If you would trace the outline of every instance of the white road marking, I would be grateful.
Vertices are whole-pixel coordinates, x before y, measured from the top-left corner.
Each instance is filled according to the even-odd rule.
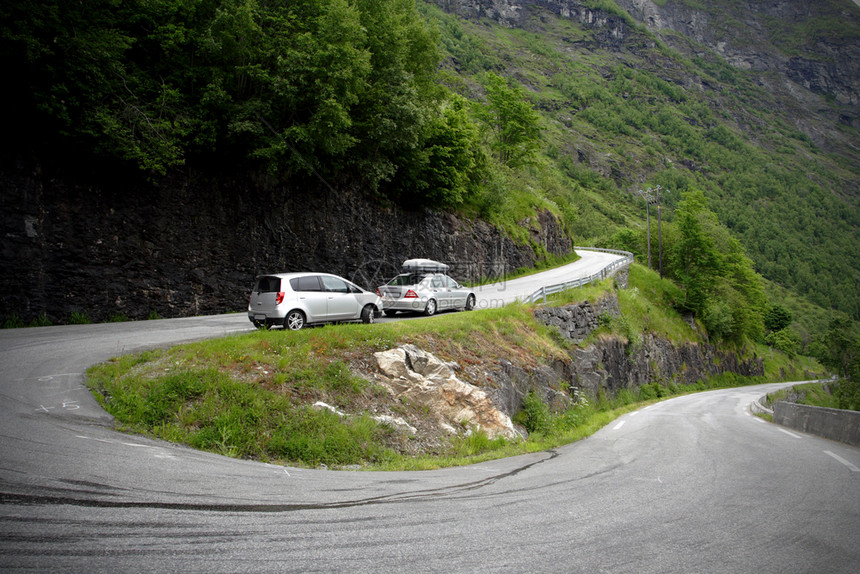
[[[625,421],[621,421],[615,425],[612,430],[617,430],[621,428],[625,423]]]
[[[801,436],[793,433],[781,428],[778,428],[779,431],[784,433],[795,438],[799,438],[798,439],[802,438]]]
[[[117,444],[130,447],[150,449],[150,450],[155,458],[172,459],[176,458],[174,454],[158,446],[141,444],[101,438],[91,437],[84,435],[76,435],[76,438],[111,444]]]
[[[832,457],[847,467],[853,472],[860,472],[860,468],[859,468],[850,462],[830,451],[825,450],[824,453]]]
[[[639,412],[640,411],[635,411],[630,413],[630,417],[636,416]]]

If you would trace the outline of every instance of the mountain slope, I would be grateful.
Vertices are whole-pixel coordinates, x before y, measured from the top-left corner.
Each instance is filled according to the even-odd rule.
[[[858,206],[860,147],[855,123],[858,109],[857,42],[859,8],[847,2],[782,2],[778,7],[712,2],[620,2],[439,0],[447,14],[428,8],[427,15],[440,28],[452,88],[480,100],[482,74],[493,70],[522,85],[544,119],[544,152],[549,163],[563,173],[568,191],[549,193],[565,213],[576,242],[589,239],[610,244],[620,228],[641,229],[642,207],[634,192],[661,184],[669,212],[683,190],[703,188],[718,216],[740,239],[764,276],[799,292],[825,308],[833,307],[860,319],[860,210]]]

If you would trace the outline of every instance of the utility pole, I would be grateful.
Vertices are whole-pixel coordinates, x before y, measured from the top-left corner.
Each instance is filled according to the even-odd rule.
[[[647,251],[648,265],[649,271],[652,267],[651,260],[650,222],[650,205],[652,201],[651,188],[648,188],[646,192],[644,192],[640,189],[638,193],[645,198],[646,202],[646,233]]]
[[[660,278],[663,279],[663,267],[662,262],[663,258],[662,239],[661,210],[660,197],[661,186],[657,185],[655,189],[658,214],[658,233],[659,255],[659,270]]]
[[[648,258],[648,268],[652,270],[651,255],[650,224],[650,206],[652,203],[657,205],[658,225],[658,241],[659,247],[658,262],[660,278],[663,279],[663,268],[662,261],[663,257],[662,240],[662,224],[661,193],[662,187],[658,184],[655,189],[649,188],[645,191],[639,190],[638,194],[644,197],[646,201],[646,212],[647,230],[646,235]]]

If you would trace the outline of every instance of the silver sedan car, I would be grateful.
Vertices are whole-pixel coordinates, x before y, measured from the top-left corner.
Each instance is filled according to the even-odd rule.
[[[377,292],[382,298],[383,309],[386,315],[393,315],[400,311],[422,313],[426,315],[433,315],[438,311],[454,310],[458,309],[469,310],[474,309],[476,302],[475,293],[469,288],[463,286],[444,273],[428,271],[432,266],[415,266],[410,270],[409,260],[404,265],[404,273],[398,275],[386,284],[378,288]],[[445,265],[437,264],[438,268],[448,269]]]

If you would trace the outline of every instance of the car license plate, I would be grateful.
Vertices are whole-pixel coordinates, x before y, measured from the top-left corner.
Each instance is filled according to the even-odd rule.
[[[255,315],[255,320],[260,321],[265,321],[266,319],[266,315]]]

